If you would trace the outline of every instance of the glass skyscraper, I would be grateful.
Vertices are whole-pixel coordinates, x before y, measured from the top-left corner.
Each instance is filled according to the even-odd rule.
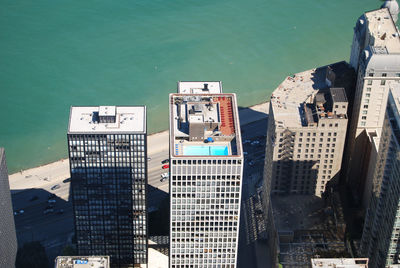
[[[147,163],[146,108],[142,106],[135,107],[131,106],[102,106],[98,107],[71,107],[68,134],[68,143],[71,178],[72,198],[78,255],[110,255],[112,267],[130,267],[147,264],[147,197],[146,193],[147,181]]]

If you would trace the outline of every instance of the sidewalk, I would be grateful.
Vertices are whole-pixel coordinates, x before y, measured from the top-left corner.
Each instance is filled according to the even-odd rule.
[[[10,188],[12,190],[23,190],[29,188],[41,188],[55,183],[50,181],[69,179],[69,163],[68,159],[63,159],[49,164],[34,168],[15,173],[9,176]],[[243,108],[239,110],[240,123],[242,126],[268,117],[269,106],[269,102],[265,102],[248,108]],[[169,148],[169,131],[168,130],[157,133],[148,136],[148,155],[158,153]],[[29,178],[37,178],[34,180]]]

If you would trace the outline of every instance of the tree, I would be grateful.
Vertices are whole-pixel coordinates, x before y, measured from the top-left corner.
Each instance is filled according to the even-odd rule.
[[[41,244],[41,243],[37,241],[32,241],[34,242],[29,242],[24,244],[21,248],[18,249],[16,259],[16,268],[48,268],[49,266],[48,259],[44,248]]]

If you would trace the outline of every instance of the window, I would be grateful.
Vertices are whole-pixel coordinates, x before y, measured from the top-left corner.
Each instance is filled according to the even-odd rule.
[[[372,85],[372,80],[368,80],[367,83],[367,85]]]
[[[382,73],[382,77],[387,77],[387,73]]]
[[[361,123],[361,126],[365,126],[366,124],[365,120],[364,122],[363,120]]]
[[[362,114],[366,115],[368,111],[367,110],[363,110],[362,113]]]
[[[371,92],[371,88],[369,87],[367,87],[366,90],[366,92]]]
[[[366,93],[366,95],[365,96],[369,98],[370,97],[370,93]]]
[[[380,86],[381,85],[385,85],[386,80],[381,80]]]
[[[366,120],[367,117],[366,116],[362,116],[361,120],[362,118],[362,120]]]
[[[335,105],[335,108],[339,108],[339,106],[337,105]]]
[[[373,77],[374,75],[374,73],[369,73],[368,75],[369,77]]]
[[[368,105],[364,105],[363,107],[364,109],[368,109]]]
[[[364,103],[369,103],[369,99],[364,99]]]

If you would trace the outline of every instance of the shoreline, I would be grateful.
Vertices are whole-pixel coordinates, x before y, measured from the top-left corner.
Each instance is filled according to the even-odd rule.
[[[26,169],[15,173],[9,174],[10,188],[14,188],[11,184],[19,177],[33,176],[48,177],[52,177],[52,178],[60,176],[65,177],[65,175],[57,174],[53,174],[52,171],[61,169],[65,171],[66,169],[69,174],[69,163],[68,158],[64,158],[58,160],[35,167]],[[268,101],[247,107],[243,107],[238,110],[239,111],[240,125],[243,126],[250,123],[267,118],[269,110],[269,101]],[[148,155],[162,151],[168,149],[169,143],[168,139],[169,135],[169,130],[164,130],[148,135],[148,152],[147,150]]]

